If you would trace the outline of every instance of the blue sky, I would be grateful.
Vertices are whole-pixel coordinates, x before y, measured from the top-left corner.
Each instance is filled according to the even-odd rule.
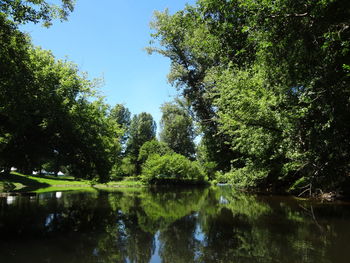
[[[186,3],[193,4],[196,0],[99,0],[77,0],[75,10],[70,16],[68,21],[61,23],[57,21],[48,29],[38,25],[28,24],[21,28],[30,34],[35,45],[52,51],[56,58],[67,58],[77,64],[82,71],[86,71],[90,78],[103,77],[104,81],[101,91],[109,104],[124,103],[134,115],[144,111],[151,113],[156,121],[160,120],[161,114],[159,109],[160,105],[176,94],[176,90],[167,83],[166,75],[169,71],[170,60],[159,55],[149,55],[144,50],[151,38],[149,25],[155,10],[161,11],[168,8],[171,14],[184,8]]]

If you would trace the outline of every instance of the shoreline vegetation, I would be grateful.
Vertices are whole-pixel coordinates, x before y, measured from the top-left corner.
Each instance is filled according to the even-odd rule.
[[[187,182],[178,182],[173,180],[166,182],[161,182],[158,184],[149,184],[141,180],[141,177],[133,177],[133,176],[121,178],[116,181],[111,181],[107,183],[100,183],[93,181],[79,179],[69,176],[61,176],[59,177],[51,175],[25,175],[17,172],[13,172],[8,175],[0,174],[0,196],[4,194],[38,193],[72,191],[87,191],[106,190],[110,191],[114,189],[118,189],[122,188],[127,189],[139,189],[147,187],[158,186],[170,187],[175,185],[178,186],[185,186],[189,187],[193,186],[228,185],[234,188],[234,186],[226,183],[208,182],[204,184],[203,183]],[[322,192],[307,197],[291,193],[293,192],[279,192],[251,190],[245,190],[241,189],[241,191],[253,194],[266,195],[272,195],[276,194],[281,195],[288,195],[298,199],[312,199],[326,201],[349,200],[348,196],[344,196],[336,192]]]
[[[162,114],[159,127],[151,114],[146,112],[132,114],[124,104],[110,105],[98,92],[99,80],[91,80],[72,62],[58,59],[49,51],[34,46],[28,35],[20,30],[19,25],[29,22],[50,24],[55,10],[65,18],[74,8],[73,0],[62,0],[62,10],[44,0],[30,1],[33,7],[28,7],[25,0],[18,0],[0,6],[0,171],[4,171],[2,183],[4,189],[74,188],[91,187],[95,188],[143,185],[186,185],[227,183],[238,189],[256,192],[287,193],[301,197],[318,197],[330,200],[350,196],[350,23],[350,0],[283,1],[245,0],[200,0],[171,15],[168,11],[155,12],[151,25],[150,46],[145,50],[168,57],[171,63],[168,80],[179,92],[172,102],[165,102],[160,108]],[[53,174],[74,175],[74,179],[63,180],[22,175],[44,170]],[[22,174],[9,173],[13,167]]]

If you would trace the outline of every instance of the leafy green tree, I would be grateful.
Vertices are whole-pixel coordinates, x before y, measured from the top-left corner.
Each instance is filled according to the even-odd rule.
[[[108,179],[110,169],[116,155],[120,148],[119,143],[120,129],[115,121],[108,117],[108,107],[102,100],[94,96],[94,83],[81,75],[75,65],[66,61],[56,60],[50,52],[32,47],[28,39],[10,22],[0,15],[2,26],[0,36],[2,40],[1,51],[0,96],[1,107],[0,114],[0,165],[6,169],[13,166],[26,173],[30,173],[35,169],[39,170],[42,164],[52,161],[59,166],[63,165],[69,167],[75,177],[94,178],[104,181]]]
[[[131,114],[128,108],[127,108],[122,104],[116,104],[111,110],[109,116],[117,122],[120,127],[124,130],[124,134],[121,138],[121,143],[125,148],[125,144],[128,138],[129,131],[129,127],[131,122]]]
[[[193,121],[186,108],[181,106],[180,101],[177,103],[164,103],[161,108],[162,114],[161,123],[160,121],[161,128],[160,137],[161,141],[166,143],[169,147],[177,153],[181,154],[189,158],[194,158],[195,150],[194,137],[195,137]]]
[[[74,0],[61,0],[61,5],[50,3],[44,0],[0,0],[0,13],[3,13],[14,21],[20,23],[34,22],[35,23],[42,22],[46,26],[50,26],[53,19],[58,18],[62,20],[66,20],[69,14],[73,11],[74,7]]]
[[[129,138],[127,144],[127,153],[133,156],[137,159],[139,152],[141,147],[145,142],[150,141],[155,138],[156,132],[156,124],[152,116],[148,113],[143,112],[134,116],[131,121],[130,126]]]
[[[29,89],[28,84],[32,79],[33,77],[27,65],[31,59],[28,51],[30,44],[25,35],[16,29],[16,26],[11,22],[7,20],[3,14],[0,14],[0,84],[0,152],[0,166],[8,172],[11,167],[10,160],[16,157],[14,147],[8,148],[7,146],[12,143],[16,132],[21,130],[21,126],[24,122],[27,116],[24,115],[22,110],[23,115],[19,115],[15,107],[19,107],[21,104],[26,105],[24,94],[28,93]]]
[[[139,174],[141,171],[141,165],[138,159],[140,149],[145,142],[150,141],[154,139],[156,135],[156,124],[151,114],[143,112],[139,114],[134,116],[131,121],[129,131],[129,137],[126,146],[126,153],[132,162],[136,167],[136,174]]]
[[[131,114],[128,108],[127,108],[122,104],[117,104],[111,109],[110,113],[110,117],[114,119],[119,125],[125,129],[126,129],[129,127],[131,120]]]
[[[160,142],[156,139],[153,139],[153,140],[145,142],[140,149],[139,153],[138,160],[142,164],[152,155],[157,154],[161,156],[165,155],[166,154],[171,153],[173,152],[166,143],[162,142]]]
[[[341,186],[344,181],[349,170],[349,161],[344,157],[348,155],[350,110],[348,101],[349,95],[349,76],[346,66],[350,64],[349,42],[350,36],[349,25],[350,5],[349,1],[340,0],[336,1],[308,1],[286,2],[264,3],[264,12],[258,12],[252,23],[258,26],[260,37],[263,41],[259,43],[263,61],[265,61],[269,84],[277,87],[279,82],[281,86],[275,93],[282,99],[278,110],[287,109],[294,112],[293,116],[295,120],[283,130],[293,142],[290,147],[296,148],[301,157],[300,165],[292,172],[306,176],[310,187],[320,187],[325,190],[335,189]],[[252,1],[251,9],[257,11],[258,2]],[[262,23],[260,17],[266,16],[266,11],[271,16]],[[293,161],[296,156],[290,156]]]
[[[204,132],[203,141],[207,161],[214,161],[218,164],[217,169],[224,170],[233,167],[232,176],[236,182],[255,186],[259,185],[267,189],[277,188],[284,189],[303,176],[310,188],[337,189],[346,180],[349,169],[348,153],[350,113],[348,100],[349,96],[349,16],[350,4],[347,0],[324,1],[283,1],[244,0],[238,1],[198,0],[195,6],[189,6],[171,16],[168,12],[156,13],[153,25],[155,32],[152,36],[162,46],[150,48],[150,52],[159,52],[172,60],[170,79],[190,102]],[[225,150],[225,146],[231,148],[231,154]]]
[[[67,152],[69,163],[72,170],[71,174],[77,177],[81,177],[91,179],[96,179],[103,182],[108,181],[110,177],[110,171],[115,163],[117,155],[120,150],[119,138],[121,134],[121,130],[115,122],[108,117],[108,105],[104,104],[101,100],[97,100],[91,103],[86,100],[82,100],[76,107],[72,117],[73,122],[72,125],[73,131],[68,139],[65,146],[74,147],[69,149]]]
[[[188,6],[183,10],[171,15],[167,12],[155,12],[155,18],[151,26],[155,31],[152,35],[153,39],[159,43],[161,48],[154,46],[149,48],[149,52],[157,52],[171,59],[171,67],[169,75],[169,81],[182,91],[183,96],[189,101],[203,133],[203,140],[206,144],[208,160],[216,162],[219,170],[230,170],[231,160],[238,156],[226,142],[227,136],[219,131],[215,107],[213,107],[213,98],[207,95],[211,86],[205,85],[204,80],[208,71],[213,67],[224,65],[233,60],[240,64],[246,63],[244,59],[251,56],[253,47],[247,40],[248,34],[244,32],[242,24],[245,19],[241,17],[244,11],[239,5],[238,1],[210,1],[198,1],[196,7]]]

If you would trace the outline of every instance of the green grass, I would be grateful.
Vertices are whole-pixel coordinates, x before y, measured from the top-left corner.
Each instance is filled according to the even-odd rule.
[[[75,191],[92,192],[96,192],[97,190],[96,188],[90,187],[61,187],[49,186],[51,187],[41,188],[37,189],[30,192],[39,193],[55,192],[70,191]]]
[[[31,192],[41,193],[43,192],[62,191],[79,190],[90,191],[94,191],[94,189],[107,189],[118,188],[133,187],[137,188],[142,186],[142,183],[140,181],[130,180],[123,180],[115,182],[111,182],[104,184],[92,184],[92,182],[88,180],[76,180],[72,177],[58,177],[50,176],[28,175],[28,176],[15,172],[14,172],[9,175],[5,176],[0,174],[0,192],[10,191]]]

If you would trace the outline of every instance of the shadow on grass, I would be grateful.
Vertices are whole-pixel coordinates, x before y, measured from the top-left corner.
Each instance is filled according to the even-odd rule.
[[[0,174],[0,180],[3,181],[7,181],[13,183],[13,184],[18,183],[22,184],[24,187],[19,191],[30,191],[35,190],[41,188],[49,187],[50,185],[45,183],[41,183],[27,177],[14,174],[4,175],[6,174]]]
[[[33,177],[47,179],[53,180],[66,181],[75,181],[77,180],[72,177],[58,177],[51,175],[42,175],[36,174],[38,175],[30,175]]]

